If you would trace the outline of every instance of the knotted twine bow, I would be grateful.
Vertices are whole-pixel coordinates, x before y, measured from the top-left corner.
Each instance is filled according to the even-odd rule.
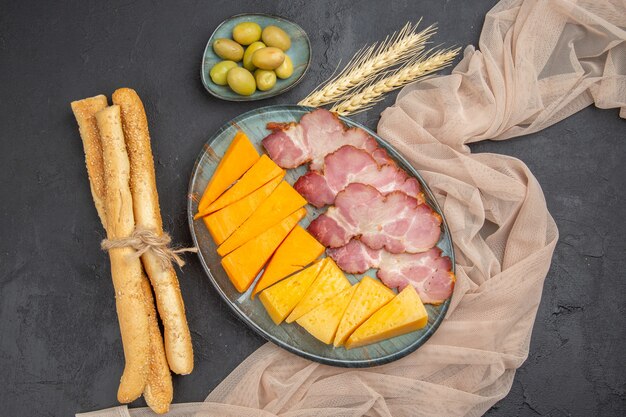
[[[164,232],[158,236],[153,230],[139,227],[135,229],[131,235],[125,238],[115,239],[103,239],[101,243],[101,248],[105,251],[116,248],[131,247],[135,250],[134,257],[140,257],[150,249],[160,261],[164,270],[172,263],[170,262],[175,262],[181,269],[185,264],[184,260],[177,254],[187,252],[192,252],[196,253],[199,250],[195,247],[191,247],[174,249],[169,246],[171,242],[171,238],[169,234]]]

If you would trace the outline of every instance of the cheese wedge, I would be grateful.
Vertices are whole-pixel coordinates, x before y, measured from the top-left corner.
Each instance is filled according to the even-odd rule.
[[[358,284],[344,290],[336,296],[329,299],[317,307],[300,317],[296,322],[317,339],[326,344],[332,343],[342,317],[354,294],[357,289]]]
[[[325,258],[316,262],[309,267],[265,290],[258,296],[268,313],[276,325],[279,325],[293,309],[302,298],[310,286],[314,281],[325,264],[326,263]]]
[[[334,346],[338,347],[344,344],[346,339],[375,312],[394,298],[395,293],[379,281],[373,279],[365,275],[360,282],[357,289],[340,322],[334,340]]]
[[[377,311],[359,327],[354,332],[347,340],[345,344],[346,349],[358,347],[378,342],[382,340],[402,335],[422,328],[428,324],[428,314],[415,289],[412,285],[408,285],[405,289],[400,292],[396,297]]]
[[[275,189],[272,193],[240,227],[218,247],[217,251],[220,256],[224,256],[231,252],[277,223],[293,212],[305,206],[306,200],[290,185],[283,180]]]
[[[233,140],[217,167],[205,190],[203,195],[198,205],[198,213],[204,212],[207,207],[214,201],[230,186],[244,174],[260,157],[260,156],[244,132],[238,131]],[[197,213],[196,218],[201,217]]]
[[[248,219],[261,204],[265,200],[270,196],[282,180],[282,176],[280,175],[257,190],[240,200],[210,215],[203,217],[204,222],[216,244],[219,245],[223,242],[247,219]]]
[[[227,190],[216,200],[207,207],[203,212],[199,213],[199,217],[212,213],[237,201],[253,192],[274,178],[280,175],[284,176],[285,172],[266,155],[264,154],[256,162],[234,185]]]
[[[222,259],[221,263],[234,286],[240,292],[245,292],[249,287],[273,253],[280,244],[297,223],[306,215],[306,209],[301,208],[289,216],[229,254]]]
[[[291,274],[302,269],[320,256],[324,251],[325,247],[320,243],[308,232],[300,226],[296,226],[278,248],[265,269],[260,279],[257,283],[251,297]]]
[[[296,320],[313,309],[347,288],[351,287],[350,282],[332,259],[326,258],[325,266],[320,273],[317,278],[307,291],[304,296],[287,318],[286,321],[290,323]]]

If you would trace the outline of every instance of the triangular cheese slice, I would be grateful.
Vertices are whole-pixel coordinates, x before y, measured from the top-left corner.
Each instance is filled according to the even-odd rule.
[[[314,281],[325,264],[326,258],[318,261],[309,267],[274,285],[260,293],[259,298],[263,305],[275,324],[279,325],[293,309],[302,298],[310,286]]]
[[[280,244],[297,223],[306,215],[306,209],[302,208],[297,211],[240,247],[222,259],[221,263],[234,286],[240,292],[245,292],[249,287],[262,268]]]
[[[405,289],[400,292],[395,298],[376,312],[358,328],[354,332],[348,339],[345,344],[346,349],[358,347],[378,342],[382,340],[402,335],[422,328],[428,324],[428,314],[415,289],[412,285],[408,285]]]
[[[343,291],[297,319],[297,323],[301,326],[317,339],[326,344],[332,343],[341,319],[357,288],[357,284]]]
[[[244,132],[238,131],[229,147],[219,163],[205,190],[201,199],[198,205],[198,212],[201,213],[229,187],[245,173],[260,157],[260,156]]]
[[[199,216],[207,215],[231,204],[250,194],[274,178],[282,174],[284,177],[284,170],[274,163],[268,156],[264,154],[257,161],[234,185],[227,190],[215,201],[207,207],[205,211],[199,214]]]
[[[245,220],[249,218],[260,205],[264,201],[270,196],[282,180],[282,174],[275,178],[257,190],[240,200],[210,215],[203,217],[203,220],[216,244],[219,245],[225,241]]]
[[[307,291],[305,295],[287,318],[286,321],[290,323],[296,320],[313,309],[347,288],[351,286],[350,282],[332,259],[327,258],[327,262],[315,281]]]
[[[379,281],[373,279],[365,275],[361,280],[356,291],[339,324],[334,341],[334,346],[337,347],[343,345],[346,339],[375,312],[394,298],[395,293]]]
[[[296,226],[278,248],[265,269],[260,279],[257,283],[252,294],[252,298],[256,294],[287,276],[297,271],[302,269],[320,256],[324,251],[324,246],[320,243],[308,232],[300,226]]]
[[[283,180],[276,188],[268,198],[264,200],[254,213],[229,237],[218,247],[217,251],[220,256],[224,256],[277,223],[291,213],[305,206],[306,200],[290,185]]]

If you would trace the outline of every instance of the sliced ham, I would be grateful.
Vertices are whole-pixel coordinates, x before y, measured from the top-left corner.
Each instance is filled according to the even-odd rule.
[[[424,252],[436,245],[440,236],[441,217],[426,204],[420,204],[417,199],[399,191],[393,191],[385,196],[372,186],[358,183],[353,183],[337,194],[334,205],[308,225],[310,231],[325,247],[336,248],[346,245],[354,236],[373,249],[385,249],[392,253],[408,252],[413,253]]]
[[[381,249],[377,250],[372,249],[361,242],[353,239],[345,246],[327,251],[329,256],[333,258],[341,269],[348,273],[362,273],[371,268],[379,268],[377,276],[386,286],[401,290],[410,284],[414,286],[423,302],[431,304],[439,304],[449,298],[454,288],[455,277],[452,271],[452,264],[449,258],[441,255],[441,250],[436,247],[432,248],[425,252],[414,254],[405,253],[399,254],[393,254]]]
[[[325,156],[322,171],[309,171],[298,179],[294,186],[297,191],[311,204],[319,208],[333,203],[338,192],[342,191],[348,185],[356,182],[373,186],[384,195],[394,191],[401,191],[410,196],[417,198],[419,202],[424,202],[419,183],[415,178],[411,177],[403,170],[394,164],[379,165],[373,157],[365,150],[356,148],[350,145],[345,145],[334,152]]]
[[[322,168],[325,156],[345,145],[350,145],[364,150],[371,154],[380,164],[388,164],[393,162],[385,151],[377,145],[376,140],[362,129],[356,128],[348,128],[340,121],[336,115],[324,109],[317,109],[301,117],[300,123],[268,123],[267,128],[273,132],[261,141],[271,159],[284,169],[295,168],[310,161],[310,169],[318,171]]]

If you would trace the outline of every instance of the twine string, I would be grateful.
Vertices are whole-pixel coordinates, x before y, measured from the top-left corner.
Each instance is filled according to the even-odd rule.
[[[195,247],[179,248],[175,249],[170,247],[171,239],[170,235],[164,231],[161,235],[158,235],[152,230],[144,228],[136,228],[130,236],[118,239],[103,239],[101,243],[101,248],[105,251],[116,248],[131,247],[136,251],[132,256],[139,257],[150,250],[159,260],[164,270],[174,261],[181,268],[186,264],[179,254],[187,252],[196,252],[199,250]]]

